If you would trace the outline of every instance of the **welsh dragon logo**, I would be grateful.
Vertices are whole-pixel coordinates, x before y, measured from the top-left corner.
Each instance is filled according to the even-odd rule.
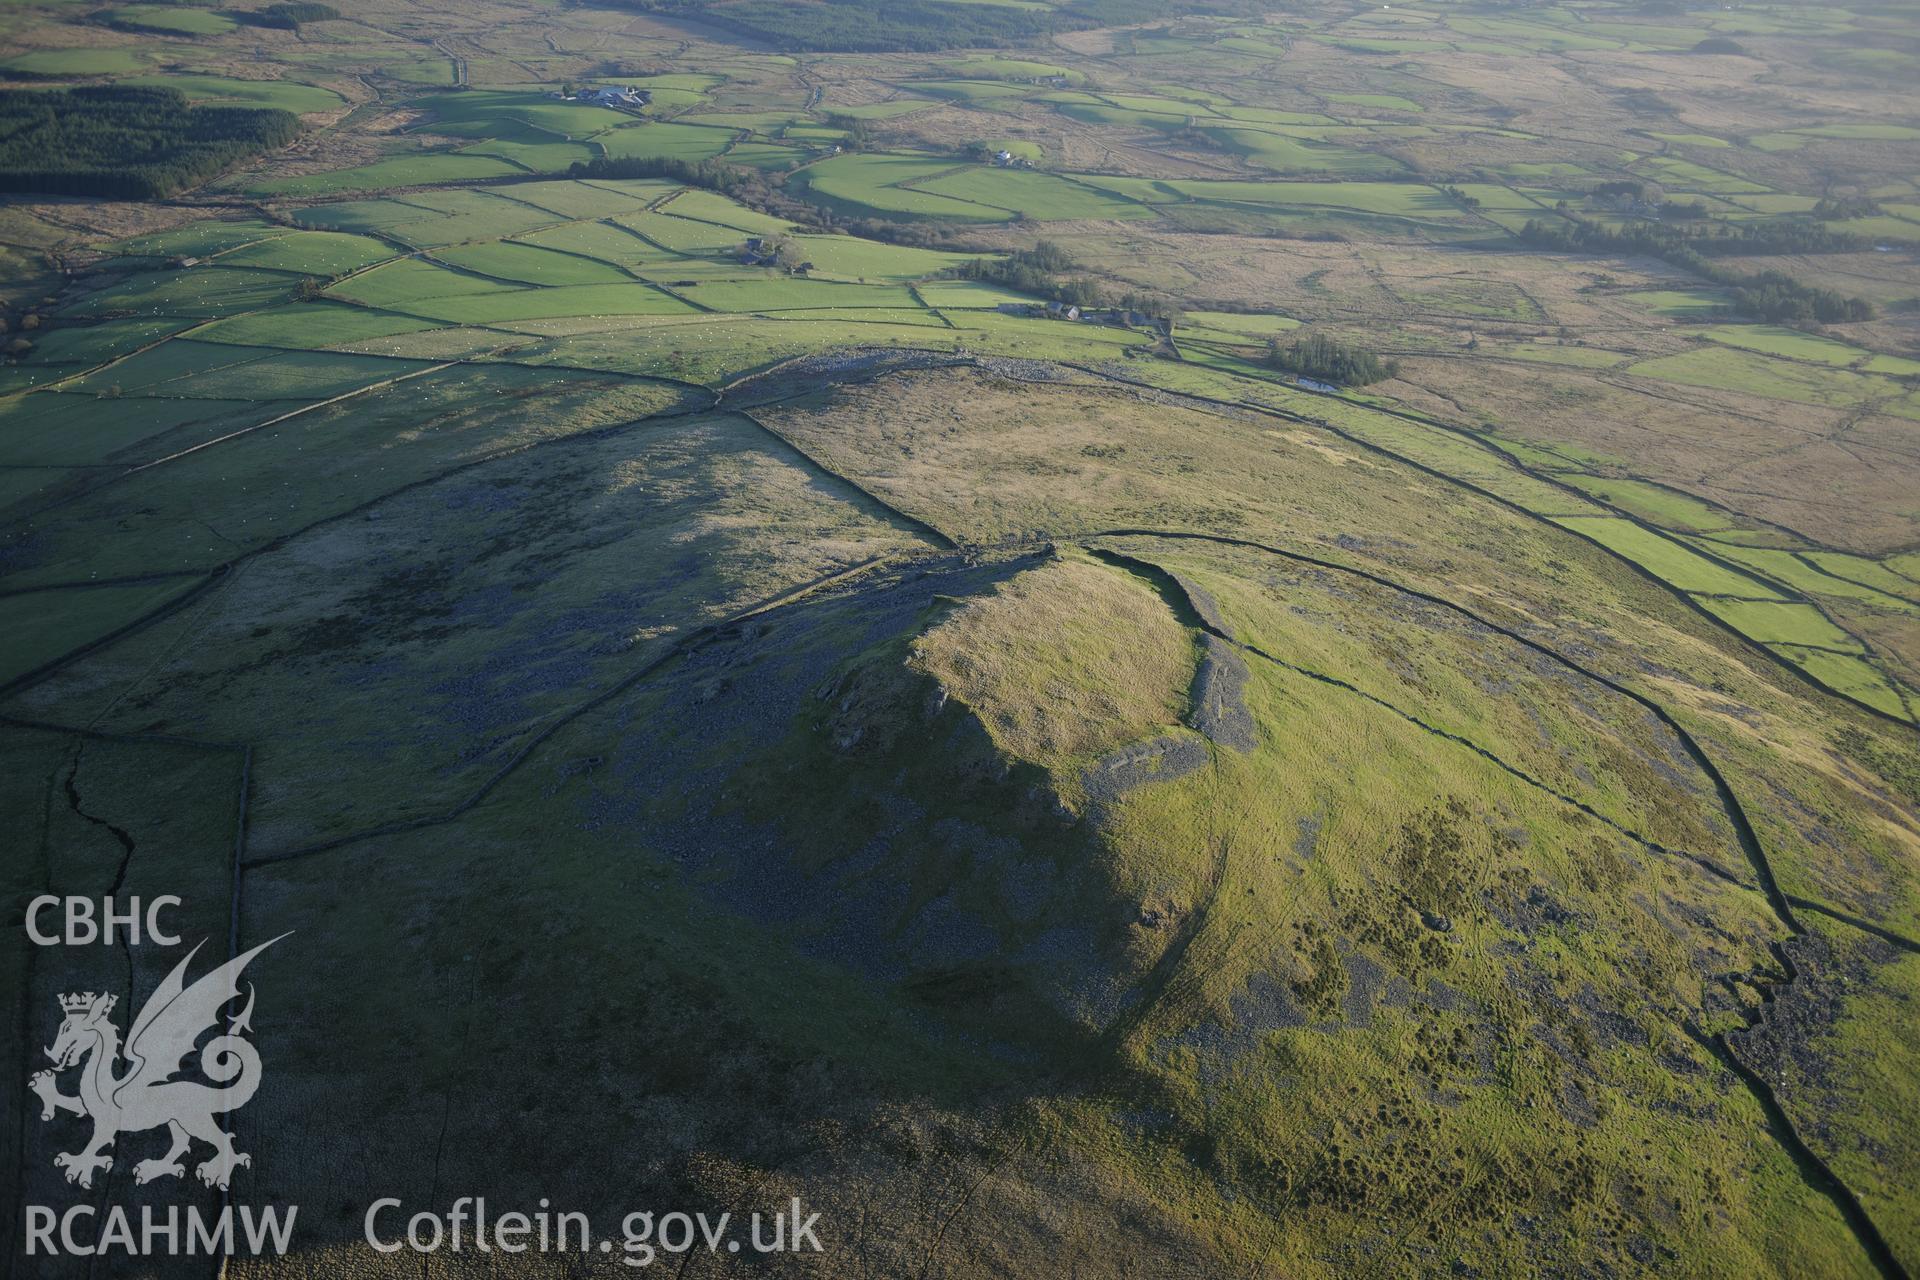
[[[183,1159],[196,1139],[214,1147],[214,1154],[195,1168],[196,1176],[209,1187],[226,1188],[235,1168],[251,1164],[213,1117],[242,1107],[256,1093],[262,1070],[256,1049],[241,1033],[250,1031],[254,991],[249,983],[245,1008],[236,1016],[228,1015],[228,1029],[199,1048],[199,1070],[213,1085],[176,1077],[206,1031],[215,1029],[224,1008],[239,996],[238,979],[247,964],[277,938],[239,955],[187,986],[183,979],[199,945],[173,969],[139,1011],[122,1049],[118,1029],[109,1018],[118,997],[90,992],[60,996],[63,1021],[48,1054],[55,1067],[35,1073],[29,1086],[43,1101],[42,1121],[64,1111],[93,1119],[93,1137],[82,1150],[53,1157],[69,1181],[90,1188],[95,1171],[113,1168],[114,1156],[107,1153],[119,1135],[167,1126],[172,1144],[164,1155],[134,1164],[136,1183],[185,1175]],[[76,1066],[81,1068],[78,1094],[70,1096],[57,1092],[56,1075]],[[127,1065],[123,1074],[116,1070],[122,1058]]]

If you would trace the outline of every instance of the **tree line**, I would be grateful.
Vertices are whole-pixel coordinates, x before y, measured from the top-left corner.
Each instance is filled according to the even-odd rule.
[[[1604,254],[1639,254],[1658,258],[1733,291],[1731,312],[1773,322],[1843,323],[1873,318],[1872,303],[1831,290],[1806,285],[1777,270],[1750,275],[1711,261],[1709,254],[1773,254],[1823,252],[1808,245],[1827,244],[1842,234],[1812,224],[1788,223],[1701,235],[1655,224],[1633,224],[1613,229],[1572,217],[1562,224],[1530,219],[1520,231],[1521,242],[1555,251]]]
[[[867,239],[926,248],[951,248],[966,238],[965,229],[930,221],[908,222],[872,217],[846,218],[830,209],[794,198],[766,173],[712,159],[695,162],[671,157],[599,158],[586,162],[576,162],[567,170],[570,177],[601,179],[658,178],[718,192],[748,207],[815,230],[844,233]]]
[[[936,51],[955,48],[1004,48],[1033,44],[1061,32],[1132,23],[1189,12],[1249,15],[1259,10],[1255,0],[1071,0],[1053,7],[1027,7],[945,0],[623,0],[627,7],[681,14],[790,49],[809,51]]]
[[[142,199],[162,197],[210,179],[243,158],[292,142],[302,127],[296,115],[280,109],[190,105],[178,90],[154,87],[98,86],[51,90],[0,90],[0,191]]]
[[[1269,341],[1268,363],[1273,367],[1293,374],[1344,386],[1367,385],[1396,376],[1399,367],[1391,360],[1383,361],[1374,353],[1342,343],[1322,333],[1311,332],[1285,341],[1277,337]]]
[[[237,12],[233,15],[245,24],[278,29],[296,30],[304,24],[334,20],[341,16],[338,10],[327,4],[301,0],[293,3],[275,3],[258,10]]]
[[[975,258],[951,270],[948,274],[957,278],[994,284],[1015,292],[1084,309],[1108,307],[1143,313],[1156,319],[1173,319],[1179,310],[1166,296],[1116,288],[1085,276],[1066,276],[1077,264],[1056,242],[1041,240],[1032,247],[1001,258]]]
[[[670,157],[611,158],[602,156],[587,162],[573,162],[568,171],[570,178],[609,179],[659,178],[716,192],[749,207],[802,225],[825,228],[835,225],[830,213],[791,197],[762,172],[714,160],[691,161]]]

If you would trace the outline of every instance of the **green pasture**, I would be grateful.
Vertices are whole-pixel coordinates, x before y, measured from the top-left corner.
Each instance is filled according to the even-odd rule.
[[[1003,222],[1010,216],[1005,210],[908,187],[907,183],[936,177],[955,167],[951,162],[909,156],[860,153],[835,157],[803,169],[794,178],[805,190],[846,212],[891,214],[976,222]]]
[[[1881,562],[1887,569],[1914,585],[1920,585],[1920,552],[1901,552],[1885,557]]]
[[[711,281],[676,289],[676,293],[704,309],[726,312],[750,312],[859,307],[920,309],[908,290],[900,286],[858,284],[765,274],[761,279]]]
[[[1794,645],[1859,652],[1859,643],[1824,617],[1813,605],[1803,603],[1709,598],[1699,600],[1703,606],[1742,634],[1761,643]]]
[[[1635,363],[1625,371],[1642,377],[1781,400],[1832,407],[1854,406],[1887,394],[1893,386],[1882,378],[1769,357],[1762,354],[1714,343],[1703,348]]]
[[[810,153],[807,149],[784,143],[769,143],[741,141],[729,145],[720,158],[733,165],[773,172],[794,168],[809,158]]]
[[[829,322],[839,324],[892,325],[944,330],[951,326],[939,315],[922,307],[850,306],[815,308],[764,308],[746,314],[760,314],[790,322]]]
[[[38,50],[13,56],[0,62],[0,68],[9,73],[25,77],[54,79],[132,75],[145,69],[151,56],[145,52],[125,47],[102,46],[89,48]]]
[[[960,75],[975,78],[994,78],[1014,80],[1032,80],[1053,77],[1061,77],[1076,83],[1084,78],[1079,73],[1058,65],[1044,62],[992,55],[956,60],[949,64],[952,70]]]
[[[451,189],[411,192],[403,203],[419,209],[418,217],[379,228],[388,236],[418,248],[435,248],[467,242],[505,238],[571,220],[533,205],[510,198],[516,184],[503,189],[507,194],[495,196],[485,191]]]
[[[614,216],[612,222],[676,254],[710,253],[741,248],[750,234],[735,228],[667,213],[643,211]]]
[[[794,229],[794,223],[747,208],[716,193],[696,188],[688,188],[656,207],[661,211],[675,216],[713,223],[752,236],[765,237],[781,235]]]
[[[1889,123],[1836,123],[1795,129],[1794,133],[1811,137],[1853,140],[1886,141],[1905,141],[1920,140],[1920,128]]]
[[[1760,581],[1715,564],[1680,543],[1620,517],[1552,516],[1552,521],[1591,539],[1681,591],[1698,594],[1767,597],[1778,595]]]
[[[590,257],[632,269],[685,261],[682,255],[649,241],[636,232],[603,222],[582,222],[562,225],[524,233],[519,238],[528,243]]]
[[[813,263],[813,275],[885,282],[898,282],[922,279],[972,260],[979,255],[896,245],[848,236],[800,235],[793,241],[802,259]]]
[[[396,198],[346,200],[306,206],[295,211],[292,215],[299,226],[357,232],[391,232],[396,228],[427,219],[447,216],[443,211],[425,204]]]
[[[991,310],[1004,303],[1019,304],[1034,304],[1040,300],[985,282],[961,280],[937,280],[918,285],[916,290],[928,306],[941,309],[978,309]]]
[[[472,364],[420,376],[288,419],[116,481],[59,507],[37,523],[36,563],[13,578],[20,587],[89,576],[117,577],[150,572],[209,568],[294,531],[475,457],[640,416],[663,400],[657,389],[599,375]],[[395,371],[420,367],[419,362],[377,361],[368,366]],[[203,523],[208,513],[217,513],[223,528],[215,535]],[[103,520],[123,536],[102,540],[97,536]],[[332,354],[307,359],[331,364],[343,358]],[[98,402],[128,420],[125,407]]]
[[[506,282],[542,286],[562,286],[629,283],[633,278],[619,267],[598,259],[530,244],[497,241],[456,246],[436,251],[433,256],[438,260],[462,269]]]
[[[906,86],[914,92],[940,98],[970,102],[990,102],[1001,99],[1023,98],[1030,90],[1016,85],[990,80],[917,80]]]
[[[1060,114],[1091,124],[1125,125],[1169,132],[1187,127],[1195,118],[1187,111],[1145,111],[1121,107],[1097,100],[1056,102],[1054,107]]]
[[[1397,95],[1377,93],[1330,93],[1324,96],[1330,101],[1347,105],[1355,105],[1374,109],[1413,113],[1422,112],[1426,109],[1419,103]]]
[[[1176,340],[1202,339],[1241,345],[1258,345],[1277,335],[1299,327],[1301,321],[1285,316],[1196,310],[1186,312],[1173,331]]]
[[[141,461],[243,428],[299,407],[299,403],[254,399],[221,401],[201,398],[145,399],[134,412],[119,396],[53,391],[0,399],[0,462],[12,467],[31,468]],[[101,384],[111,390],[110,379]]]
[[[103,11],[106,19],[114,25],[164,35],[187,37],[213,37],[237,30],[238,23],[228,14],[215,10],[172,5],[131,5]]]
[[[332,285],[327,292],[332,296],[378,308],[399,308],[416,301],[459,296],[465,297],[514,291],[517,286],[508,281],[496,280],[417,257],[408,257],[373,269]]]
[[[1630,304],[1657,315],[1675,319],[1704,318],[1716,310],[1731,305],[1731,295],[1723,291],[1707,288],[1637,290],[1616,295]]]
[[[58,591],[39,591],[9,598],[4,644],[0,644],[0,680],[12,679],[63,656],[98,637],[130,623],[193,587],[193,579],[166,579],[123,586],[81,587]]]
[[[389,243],[361,235],[324,231],[290,231],[275,237],[256,241],[217,255],[217,261],[224,267],[250,267],[329,277],[364,268],[397,255],[400,251]]]
[[[1670,530],[1701,532],[1715,532],[1728,529],[1733,517],[1700,499],[1644,481],[1571,472],[1557,476],[1561,481],[1627,513]]]
[[[1280,173],[1323,173],[1349,177],[1375,177],[1404,171],[1405,165],[1389,156],[1319,141],[1298,139],[1281,133],[1255,129],[1203,126],[1204,132],[1240,154],[1252,165]]]
[[[124,318],[59,328],[38,333],[34,351],[21,363],[85,366],[116,357],[197,323],[182,317],[129,316]]]
[[[70,385],[73,392],[97,394],[110,389],[115,396],[181,398],[200,400],[323,400],[425,367],[419,364],[349,354],[235,346],[184,339],[175,339]]]
[[[581,285],[511,290],[461,296],[446,296],[388,303],[392,310],[454,324],[507,324],[518,321],[566,316],[666,315],[697,309],[652,285],[637,281],[624,284]]]
[[[230,317],[207,324],[192,332],[196,341],[288,348],[324,349],[432,327],[429,321],[331,302],[287,303],[258,313]]]
[[[585,138],[631,122],[633,117],[609,108],[553,99],[542,94],[471,88],[461,93],[432,95],[415,101],[432,112],[426,131],[458,137],[482,138],[499,136],[507,125],[516,125],[536,130],[556,140]]]
[[[178,227],[113,242],[107,247],[115,256],[123,258],[205,258],[288,234],[289,228],[254,218],[240,218],[232,220],[212,219],[191,222]]]
[[[1673,145],[1708,148],[1713,149],[1730,147],[1732,144],[1726,139],[1711,135],[1695,133],[1666,133],[1649,131],[1646,136]]]
[[[286,197],[313,197],[352,192],[428,186],[510,176],[525,172],[519,166],[495,157],[444,152],[424,152],[397,156],[365,165],[302,176],[259,180],[247,188],[250,193]]]
[[[297,277],[281,272],[266,272],[204,264],[188,269],[137,273],[91,293],[83,294],[62,308],[64,314],[80,317],[101,317],[132,313],[210,318],[238,311],[257,309],[286,298],[297,284]]]
[[[1699,335],[1711,341],[1764,354],[1836,367],[1900,375],[1920,374],[1920,361],[1879,355],[1839,341],[1780,326],[1757,325],[1722,325],[1700,331]]]
[[[609,159],[676,159],[694,162],[717,157],[734,141],[735,134],[730,130],[673,122],[651,122],[642,124],[629,124],[595,136],[594,142]]]
[[[649,321],[631,326],[583,330],[570,319],[558,320],[566,331],[515,353],[514,361],[534,366],[546,363],[716,384],[789,358],[838,347],[896,347],[934,346],[951,351],[958,340],[956,335],[924,326],[815,319],[780,319],[738,314],[677,317],[666,323]],[[514,327],[537,337],[543,323],[535,320]]]
[[[518,182],[496,188],[491,194],[498,198],[524,203],[572,219],[599,219],[623,212],[636,211],[668,196],[678,189],[671,182],[649,179],[623,180],[602,179],[590,181],[563,180]]]
[[[1712,194],[1767,193],[1769,188],[1753,181],[1691,161],[1669,156],[1646,157],[1630,166],[1633,171],[1655,179],[1671,190]]]
[[[162,75],[149,75],[118,81],[125,84],[176,89],[190,100],[280,109],[303,114],[337,111],[346,105],[340,95],[328,89],[284,79],[247,79],[205,74],[169,73]]]
[[[489,140],[458,149],[456,155],[489,157],[505,161],[523,172],[547,174],[567,172],[575,163],[586,164],[599,157],[601,153],[593,144],[585,143],[526,140]]]
[[[829,115],[843,115],[853,119],[872,120],[885,120],[929,109],[939,104],[923,99],[894,99],[880,102],[852,105],[829,104],[820,108],[821,113]]]
[[[1704,548],[1721,557],[1755,569],[1804,594],[1849,599],[1900,612],[1920,612],[1915,606],[1895,597],[1900,593],[1913,594],[1911,583],[1903,587],[1897,575],[1889,574],[1873,561],[1850,555],[1828,554],[1821,563],[1830,563],[1832,574],[1806,562],[1818,556],[1781,549],[1701,543]],[[1876,581],[1893,591],[1894,595],[1868,584]]]
[[[1889,567],[1885,562],[1845,553],[1814,551],[1805,553],[1807,559],[1812,561],[1829,575],[1844,578],[1895,596],[1915,598],[1914,583]]]
[[[914,181],[913,190],[969,201],[1037,220],[1122,219],[1150,217],[1150,212],[1125,199],[1046,173],[986,166],[969,166],[928,179]]]
[[[1819,648],[1808,648],[1782,644],[1770,646],[1771,650],[1806,672],[1823,686],[1870,706],[1888,715],[1904,720],[1908,718],[1908,712],[1899,694],[1883,674],[1864,658]]]

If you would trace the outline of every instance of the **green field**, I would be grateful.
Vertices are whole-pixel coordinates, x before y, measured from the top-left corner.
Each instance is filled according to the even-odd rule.
[[[27,77],[56,79],[72,77],[113,76],[132,74],[145,68],[148,60],[140,51],[114,47],[41,50],[16,55],[0,62],[7,71]]]
[[[203,36],[218,36],[236,29],[237,24],[233,18],[221,12],[163,5],[132,5],[105,10],[105,18],[113,25],[166,35],[190,37]]]
[[[1694,386],[1720,389],[1802,403],[1831,406],[1855,405],[1886,394],[1892,385],[1879,378],[1769,358],[1758,353],[1717,346],[1633,364],[1628,371],[1635,375]]]
[[[1764,597],[1775,595],[1763,582],[1715,564],[1674,541],[1622,518],[1556,517],[1555,522],[1586,536],[1637,564],[1676,589],[1691,593]]]
[[[252,185],[251,190],[257,194],[288,197],[308,197],[424,186],[477,179],[512,176],[525,171],[508,161],[485,156],[436,153],[398,156],[366,165],[301,177],[263,180]]]
[[[346,105],[338,93],[318,86],[278,80],[243,79],[213,75],[170,74],[134,77],[120,82],[177,89],[192,100],[288,110],[299,114],[337,111]]]

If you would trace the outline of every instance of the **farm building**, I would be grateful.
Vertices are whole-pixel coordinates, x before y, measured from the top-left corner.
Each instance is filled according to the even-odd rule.
[[[644,107],[651,103],[651,91],[627,86],[607,86],[597,88],[593,87],[581,88],[575,95],[576,100],[590,104],[612,107]]]

